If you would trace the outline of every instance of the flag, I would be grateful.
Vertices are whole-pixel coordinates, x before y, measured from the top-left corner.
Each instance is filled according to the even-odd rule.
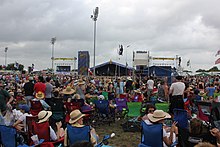
[[[220,55],[220,50],[218,50],[215,56]]]
[[[215,62],[215,64],[219,64],[220,62],[220,58],[218,58]]]
[[[190,60],[187,61],[187,66],[190,66]]]
[[[123,55],[123,45],[119,45],[119,55]]]

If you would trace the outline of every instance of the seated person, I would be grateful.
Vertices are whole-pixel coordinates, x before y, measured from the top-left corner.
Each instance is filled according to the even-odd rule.
[[[132,101],[135,102],[142,102],[143,100],[143,96],[140,89],[136,90],[134,90],[135,93],[133,97],[132,96]]]
[[[69,124],[72,126],[77,127],[81,128],[79,127],[83,127],[86,125],[83,125],[83,118],[85,115],[86,114],[82,114],[79,110],[75,110],[70,113],[70,117]],[[95,129],[91,127],[90,134],[90,140],[93,145],[97,144],[98,139],[98,135],[96,133]],[[67,132],[67,128],[65,129],[64,142],[64,146],[69,146],[69,144],[70,146],[68,137]]]
[[[171,118],[171,116],[167,113],[162,110],[155,110],[152,115],[150,112],[147,116],[151,124],[156,124],[160,123],[164,124],[164,120],[167,118]],[[171,132],[167,133],[166,126],[163,127],[163,142],[168,146],[172,145],[175,140],[172,140],[176,137],[173,135],[177,135],[178,134],[176,125],[177,123],[178,122],[173,122],[172,127],[171,125],[170,131]],[[156,137],[155,140],[156,142]]]
[[[194,119],[191,119],[189,129],[189,133],[190,137],[195,137],[200,138],[205,142],[209,142],[213,144],[217,143],[216,142],[216,141],[215,137],[212,136],[210,130],[209,132],[209,127],[208,127],[205,125],[202,124],[204,123],[200,120],[196,118],[192,118]]]
[[[22,114],[18,119],[13,125],[17,130],[22,131],[26,131],[24,132],[28,131],[25,129],[27,128],[26,125],[26,116],[31,116],[33,115],[29,114],[29,110],[30,110],[29,106],[26,104],[19,104],[19,106],[18,106],[20,110],[22,113]]]
[[[33,130],[35,134],[37,134],[39,139],[45,139],[45,141],[55,141],[59,139],[60,137],[61,132],[60,134],[60,132],[62,124],[61,122],[57,122],[56,124],[57,128],[57,132],[55,134],[55,132],[49,124],[49,118],[51,117],[52,113],[51,111],[47,111],[43,110],[44,111],[40,111],[38,115],[38,122],[33,125],[37,127],[33,127]],[[48,140],[40,136],[45,136],[46,132],[46,131],[44,130],[48,128],[43,129],[43,126],[49,127],[49,136],[50,140]],[[41,129],[38,128],[41,127]]]
[[[145,115],[142,117],[142,120],[145,121],[146,124],[151,124],[147,115],[149,114],[153,114],[153,113],[156,109],[156,107],[154,105],[149,103],[149,104],[146,105]]]

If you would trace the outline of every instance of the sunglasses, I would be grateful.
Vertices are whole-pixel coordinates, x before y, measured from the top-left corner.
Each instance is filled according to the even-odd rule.
[[[148,113],[152,113],[156,110],[148,110]]]

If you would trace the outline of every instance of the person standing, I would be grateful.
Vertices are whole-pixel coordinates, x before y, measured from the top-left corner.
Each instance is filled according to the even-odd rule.
[[[36,95],[38,92],[42,92],[44,95],[45,97],[46,86],[44,82],[44,78],[41,76],[38,77],[38,81],[34,86],[34,91]]]
[[[150,76],[149,79],[148,78],[146,85],[147,83],[147,101],[151,100],[150,99],[150,97],[152,93],[154,86],[154,81],[152,76]]]
[[[29,81],[25,83],[23,88],[24,88],[25,95],[25,99],[28,106],[30,107],[30,100],[31,100],[35,97],[33,96],[34,90],[34,88],[33,77],[29,77]]]
[[[173,109],[176,108],[180,109],[184,109],[184,105],[183,96],[185,88],[185,84],[182,81],[182,76],[177,76],[176,78],[176,82],[172,83],[169,91],[171,97],[170,100],[170,106],[169,111],[172,115],[173,113]]]
[[[46,85],[45,83],[46,87],[45,94],[45,99],[46,103],[48,103],[51,107],[51,102],[53,87],[54,86],[50,83],[51,79],[50,77],[46,77]]]
[[[3,85],[3,81],[0,81],[0,110],[3,115],[5,111],[6,112],[7,107],[11,109],[12,109],[11,102],[12,102],[14,98],[5,90],[4,91]]]

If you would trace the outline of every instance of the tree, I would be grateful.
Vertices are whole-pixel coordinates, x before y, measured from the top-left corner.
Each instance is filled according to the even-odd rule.
[[[207,71],[203,69],[200,69],[195,72],[207,72]]]
[[[24,65],[17,63],[16,67],[15,64],[16,63],[11,63],[7,65],[6,70],[13,70],[18,71],[16,70],[23,71],[24,67]]]
[[[208,70],[209,72],[218,71],[220,70],[217,68],[219,67],[215,66]]]

